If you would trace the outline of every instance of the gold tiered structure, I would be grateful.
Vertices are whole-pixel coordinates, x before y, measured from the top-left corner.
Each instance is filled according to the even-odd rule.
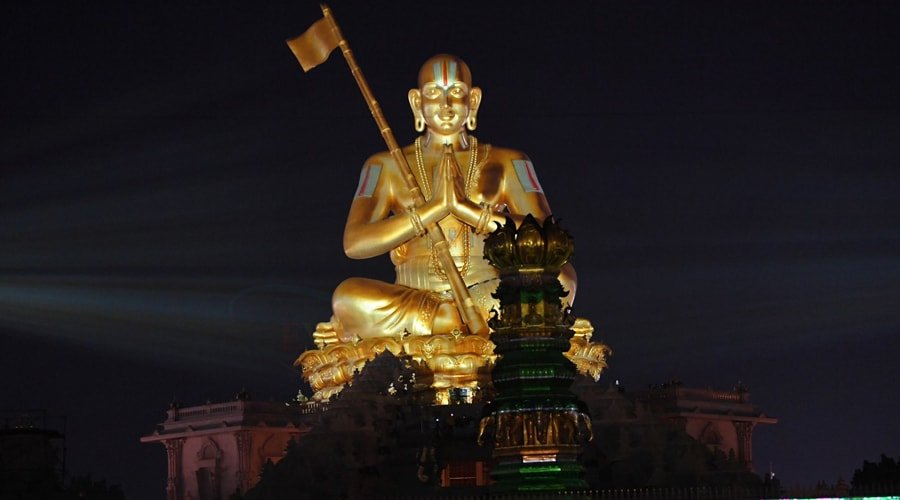
[[[491,411],[481,421],[478,443],[483,443],[487,429],[492,427],[494,492],[570,491],[588,487],[582,476],[583,468],[578,461],[582,442],[592,438],[591,422],[586,406],[569,390],[578,369],[565,356],[573,351],[572,340],[576,319],[570,307],[562,307],[559,298],[567,294],[557,277],[560,268],[574,252],[574,239],[549,216],[542,224],[528,215],[518,227],[512,220],[489,236],[486,242],[486,255],[501,274],[501,282],[496,293],[501,305],[489,322],[500,358],[493,370],[492,377],[496,394],[486,409]],[[603,370],[608,349],[604,346],[596,345],[587,350],[597,352],[594,370]],[[580,345],[574,349],[577,360],[584,361]]]
[[[484,238],[509,218],[520,224],[528,213],[543,221],[552,213],[531,161],[521,152],[480,142],[470,133],[475,129],[483,92],[472,84],[469,68],[459,57],[443,54],[428,59],[419,71],[418,86],[407,93],[417,132],[423,133],[413,144],[373,155],[364,163],[345,227],[344,248],[348,257],[362,259],[389,253],[397,274],[393,284],[362,278],[348,278],[334,291],[331,320],[319,324],[313,334],[317,348],[303,353],[296,362],[315,392],[314,399],[325,400],[341,391],[365,365],[385,350],[409,361],[417,375],[417,384],[434,389],[436,403],[448,403],[453,388],[456,394],[472,395],[489,383],[495,345],[486,326],[491,310],[500,307],[494,294],[500,281],[498,272],[484,257]],[[605,366],[606,346],[590,342],[593,329],[587,320],[578,319],[567,356],[581,372],[597,379]],[[561,299],[563,305],[574,300],[577,281],[573,267],[569,263],[560,268],[558,278],[567,292]]]

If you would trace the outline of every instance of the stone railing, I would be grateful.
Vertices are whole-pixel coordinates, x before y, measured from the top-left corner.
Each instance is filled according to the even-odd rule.
[[[316,401],[312,402],[309,402],[299,405],[299,413],[302,415],[307,415],[321,413],[325,412],[329,406],[329,402],[321,402]]]
[[[245,408],[245,401],[228,401],[230,402],[209,404],[184,408],[170,408],[167,412],[168,420],[172,421],[189,419],[193,418],[239,412]]]
[[[480,492],[457,494],[442,494],[441,498],[452,500],[554,500],[560,498],[575,498],[587,500],[737,500],[785,498],[785,492],[779,488],[762,486],[758,487],[722,486],[718,487],[656,487],[591,490],[579,490],[551,492],[533,492],[496,493]],[[415,500],[419,500],[422,496],[407,496],[399,495],[393,498]],[[802,498],[830,498],[824,495]]]
[[[207,418],[211,416],[231,414],[240,414],[247,411],[258,411],[266,413],[286,413],[295,412],[301,415],[310,415],[320,413],[327,410],[329,403],[325,402],[310,402],[298,405],[289,406],[282,403],[273,403],[236,400],[220,403],[213,403],[183,408],[170,408],[167,412],[167,421],[178,421]]]
[[[714,401],[720,401],[736,403],[748,403],[750,394],[746,391],[732,391],[711,389],[688,388],[681,386],[667,386],[665,387],[651,388],[649,395],[650,399],[684,399]]]

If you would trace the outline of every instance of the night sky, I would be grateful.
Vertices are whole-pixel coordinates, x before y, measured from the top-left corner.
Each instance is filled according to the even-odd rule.
[[[600,384],[619,382],[629,391],[677,378],[691,386],[729,389],[742,380],[762,410],[781,422],[755,430],[754,459],[760,473],[771,467],[787,485],[848,479],[863,460],[900,454],[900,368],[900,34],[900,4],[893,2],[560,2],[521,7],[519,2],[335,2],[330,5],[402,145],[415,138],[405,97],[423,60],[438,52],[454,53],[466,59],[484,95],[476,136],[482,141],[523,150],[531,157],[555,214],[576,239],[577,314],[588,317],[615,353]],[[173,397],[187,406],[230,399],[244,387],[257,399],[288,400],[302,385],[290,362],[302,351],[316,322],[328,319],[330,291],[347,276],[393,279],[388,258],[351,262],[342,252],[340,235],[363,160],[385,146],[340,54],[305,75],[284,43],[321,17],[317,2],[11,2],[0,8],[0,284],[0,409],[40,408],[67,417],[69,473],[89,473],[122,485],[131,500],[162,498],[167,470],[163,446],[138,443],[162,419]]]

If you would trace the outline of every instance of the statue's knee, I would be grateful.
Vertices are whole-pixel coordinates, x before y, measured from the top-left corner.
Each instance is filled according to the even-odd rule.
[[[341,282],[336,288],[333,294],[333,299],[338,299],[336,298],[347,296],[353,293],[353,290],[357,289],[358,285],[357,282],[361,279],[357,278],[348,278]]]
[[[377,281],[363,278],[348,278],[339,284],[335,290],[332,299],[332,308],[335,315],[339,318],[345,317],[348,315],[355,315],[365,310],[372,305],[371,300],[376,294]]]
[[[332,297],[332,308],[334,313],[337,317],[341,317],[355,302],[354,297],[357,295],[359,286],[357,282],[359,278],[349,278],[340,283],[336,288]]]

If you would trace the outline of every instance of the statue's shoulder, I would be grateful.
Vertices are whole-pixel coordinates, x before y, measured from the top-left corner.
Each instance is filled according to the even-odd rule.
[[[366,159],[362,167],[362,176],[375,174],[374,176],[375,180],[384,179],[383,182],[392,183],[398,174],[399,176],[399,170],[389,151],[381,151],[370,156]]]
[[[372,155],[367,158],[364,165],[376,164],[386,166],[393,166],[394,162],[389,151],[382,151]]]
[[[374,164],[381,165],[387,169],[393,171],[398,168],[390,152],[391,151],[382,151],[372,155],[366,160],[365,165]],[[402,151],[407,158],[411,165],[414,161],[415,155],[415,144],[412,144],[402,147]]]
[[[490,145],[489,156],[490,161],[508,166],[512,165],[514,161],[530,161],[527,155],[521,151],[513,149],[498,146]]]

